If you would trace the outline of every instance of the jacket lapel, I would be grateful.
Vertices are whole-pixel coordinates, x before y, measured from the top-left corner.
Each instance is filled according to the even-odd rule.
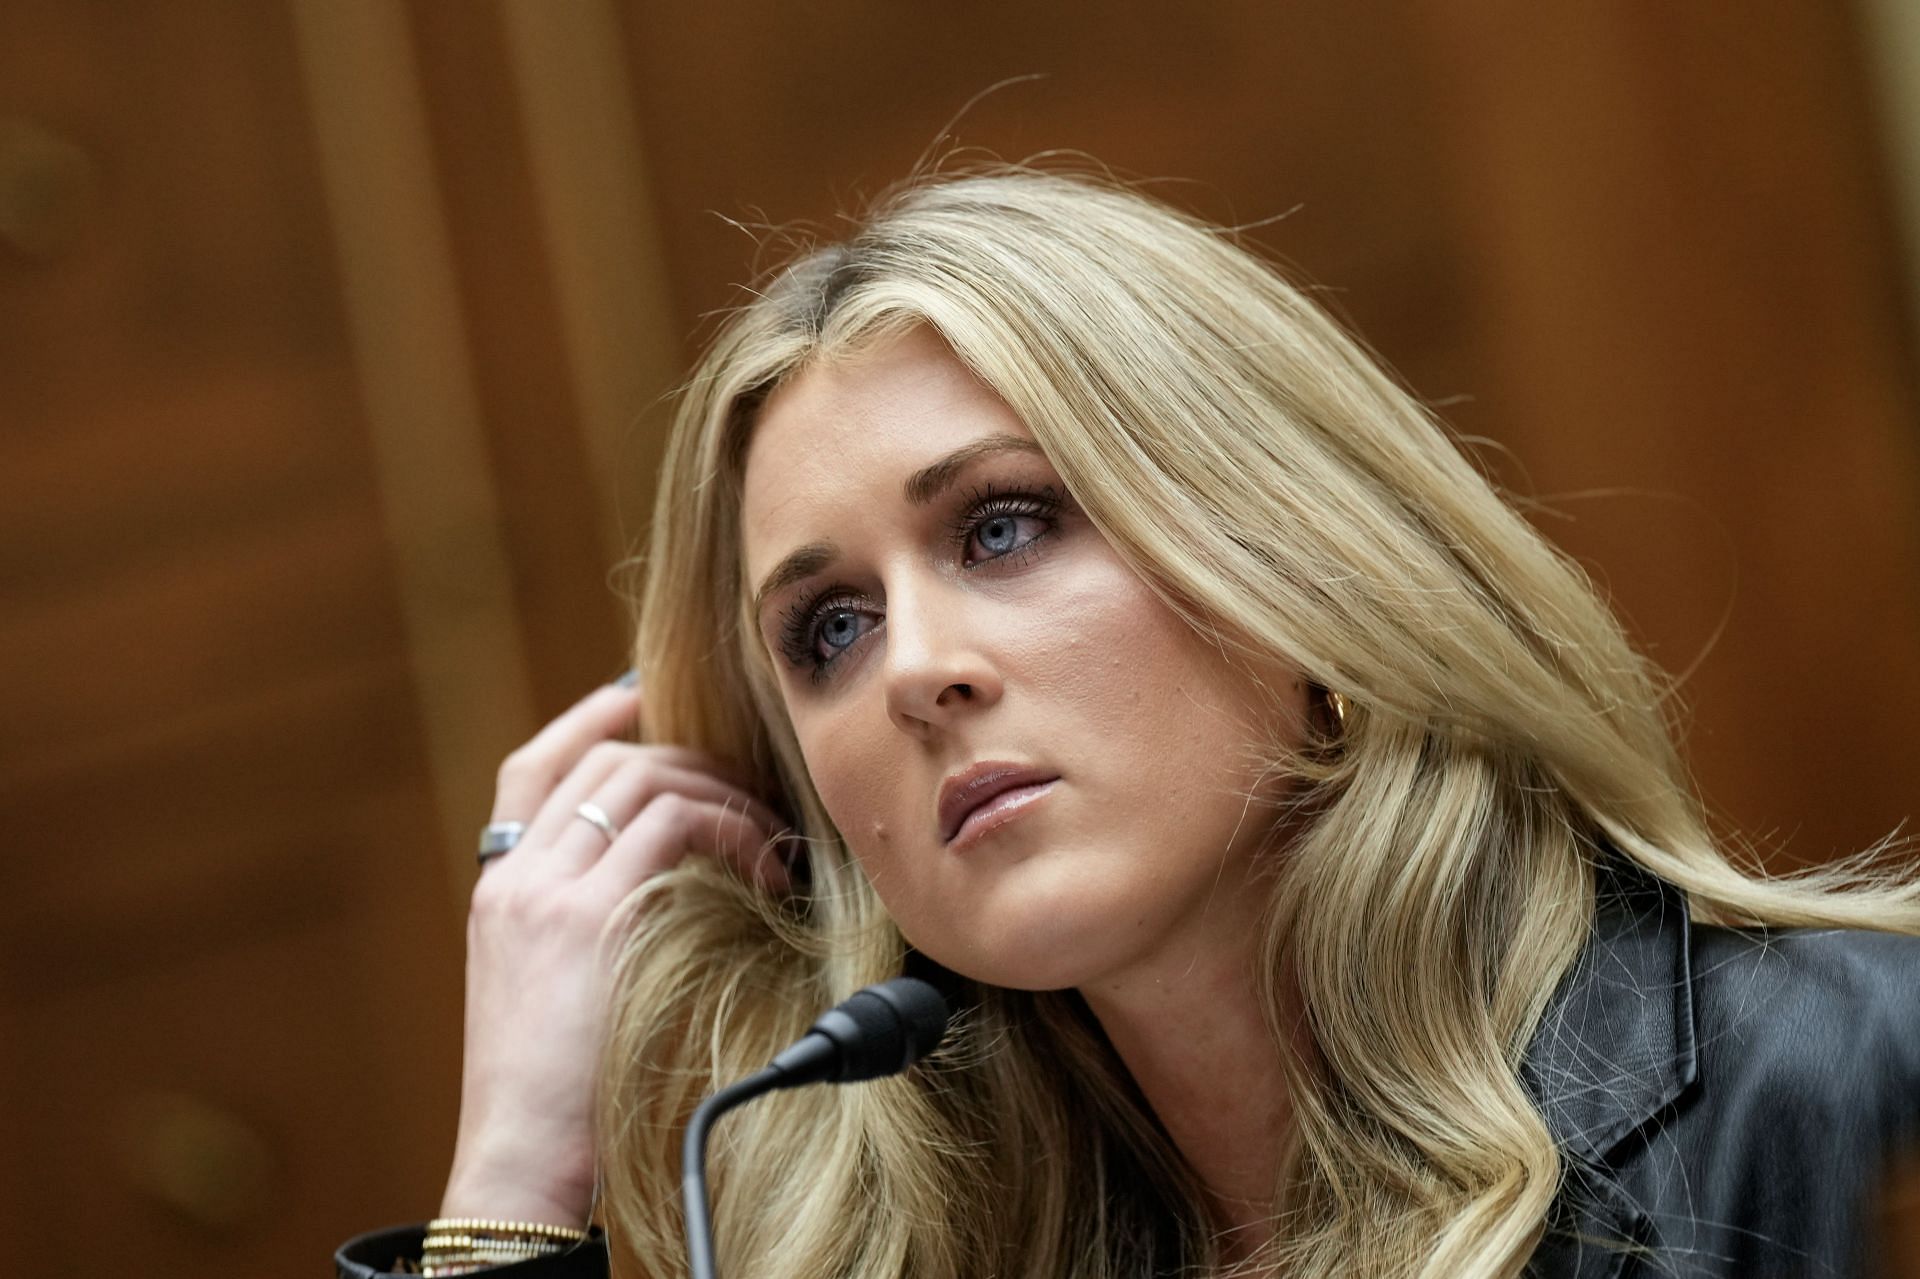
[[[1652,1243],[1650,1221],[1624,1193],[1603,1162],[1609,1151],[1672,1101],[1695,1079],[1697,1067],[1689,946],[1689,916],[1683,893],[1608,849],[1597,867],[1594,929],[1588,943],[1556,993],[1527,1052],[1520,1075],[1566,1160],[1566,1181],[1528,1273],[1589,1279],[1620,1275],[1629,1249]]]

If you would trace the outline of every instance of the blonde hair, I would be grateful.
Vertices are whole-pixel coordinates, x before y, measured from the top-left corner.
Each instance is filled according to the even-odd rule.
[[[1516,1275],[1540,1237],[1562,1161],[1517,1072],[1531,1034],[1591,927],[1594,862],[1605,845],[1683,890],[1704,922],[1920,929],[1920,882],[1876,867],[1892,837],[1854,859],[1788,879],[1741,869],[1713,843],[1664,716],[1673,690],[1631,644],[1582,571],[1536,532],[1463,455],[1433,416],[1299,291],[1225,233],[1104,179],[1002,166],[910,182],[884,198],[844,244],[807,251],[729,317],[684,390],[661,481],[637,634],[647,739],[680,743],[746,764],[810,839],[811,888],[778,901],[696,859],[643,885],[626,915],[602,1097],[603,1207],[617,1246],[653,1278],[685,1272],[678,1206],[678,1133],[701,1095],[762,1065],[823,1007],[899,970],[910,954],[814,793],[748,609],[738,530],[743,456],[758,406],[796,372],[926,325],[1024,420],[1093,524],[1171,608],[1251,671],[1280,658],[1350,706],[1340,740],[1270,750],[1274,775],[1296,778],[1300,824],[1272,876],[1259,973],[1292,1091],[1295,1131],[1274,1201],[1274,1239],[1250,1265],[1307,1277]],[[969,1007],[950,1046],[908,1075],[868,1085],[782,1093],[726,1120],[714,1143],[715,1216],[722,1269],[771,1279],[1014,1276],[1053,1279],[1209,1273],[1223,1264],[1197,1185],[1074,993],[1016,993],[957,980]],[[1315,1060],[1288,1051],[1279,974],[1298,980]]]

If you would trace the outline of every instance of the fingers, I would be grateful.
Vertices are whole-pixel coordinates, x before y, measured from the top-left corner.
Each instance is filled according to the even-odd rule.
[[[615,684],[602,686],[561,714],[505,759],[499,769],[492,821],[529,821],[560,781],[569,775],[594,744],[624,737],[636,725],[641,699],[639,690]]]
[[[501,763],[493,798],[494,822],[525,822],[596,744],[606,741],[623,741],[638,724],[641,690],[605,683],[572,705]],[[752,782],[733,765],[696,751],[685,751],[679,747],[659,747],[679,752],[743,788]]]
[[[770,891],[785,892],[791,882],[775,840],[784,828],[766,822],[730,799],[715,801],[677,792],[652,797],[628,824],[586,877],[602,883],[613,896],[622,897],[647,879],[678,864],[689,854],[712,856],[749,882],[757,882]]]
[[[638,689],[615,684],[600,687],[544,727],[538,734],[508,756],[499,769],[491,821],[519,821],[531,825],[558,786],[567,780],[595,748],[619,744],[636,725],[642,694]],[[735,766],[698,751],[672,746],[648,747],[685,767],[703,769],[745,790],[751,782]],[[597,763],[602,776],[611,768],[609,759]]]
[[[606,743],[591,750],[573,775],[559,786],[531,825],[523,841],[540,849],[543,873],[572,876],[584,873],[609,850],[606,834],[578,814],[579,805],[591,800],[622,832],[652,804],[673,797],[695,800],[733,812],[761,832],[755,844],[769,837],[783,825],[773,810],[748,792],[698,766],[695,753],[656,747]]]
[[[482,877],[492,880],[576,879],[604,865],[606,888],[622,897],[646,877],[679,862],[690,851],[718,857],[747,879],[781,891],[790,883],[784,863],[770,848],[774,837],[787,829],[782,818],[750,791],[736,768],[705,753],[681,747],[621,741],[636,724],[642,697],[638,689],[615,684],[598,688],[551,722],[501,764],[492,820],[525,822],[527,828],[511,855],[490,861]],[[579,811],[585,803],[597,806],[614,829],[613,838]]]

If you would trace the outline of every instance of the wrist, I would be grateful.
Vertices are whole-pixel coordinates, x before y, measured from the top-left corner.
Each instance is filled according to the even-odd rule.
[[[585,1227],[592,1212],[595,1184],[591,1170],[556,1173],[552,1166],[536,1157],[516,1159],[464,1159],[457,1156],[437,1215],[442,1218],[483,1218],[533,1222],[552,1226]]]
[[[438,1216],[443,1219],[468,1218],[521,1221],[545,1225],[585,1228],[591,1215],[592,1197],[590,1189],[586,1194],[557,1193],[529,1187],[523,1182],[477,1180],[449,1182]]]

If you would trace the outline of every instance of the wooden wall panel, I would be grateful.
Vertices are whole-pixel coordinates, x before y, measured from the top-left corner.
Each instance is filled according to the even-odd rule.
[[[374,481],[399,589],[398,596],[453,884],[471,883],[473,815],[487,811],[499,760],[536,727],[499,493],[492,474],[457,274],[412,42],[404,11],[380,0],[295,0],[290,6],[339,276],[352,370],[359,386]]]
[[[9,676],[0,732],[0,822],[8,831],[8,923],[0,932],[0,1244],[10,1270],[54,1276],[315,1270],[345,1231],[432,1210],[450,1149],[458,1076],[460,911],[449,881],[401,591],[348,328],[292,27],[285,9],[240,2],[90,7],[32,0],[0,9],[0,431],[10,485],[0,516],[0,661]],[[79,174],[52,205],[35,205],[51,164]]]
[[[685,375],[676,316],[667,300],[676,271],[657,223],[651,170],[641,144],[635,92],[623,54],[616,0],[580,0],[562,8],[536,0],[502,0],[498,3],[549,259],[585,441],[601,491],[604,531],[615,556],[631,556],[644,542],[654,479],[672,406],[670,393]]]
[[[620,673],[624,617],[607,585],[607,566],[617,554],[589,514],[601,507],[602,486],[585,436],[574,380],[568,376],[568,351],[503,33],[488,10],[417,2],[408,6],[438,185],[449,197],[443,203],[477,392],[477,410],[496,484],[506,553],[512,558],[513,606],[525,636],[528,666],[538,703],[554,712],[577,699],[583,689]]]
[[[1778,0],[1751,22],[1699,7],[1431,5],[1425,17],[1439,83],[1456,245],[1469,263],[1459,300],[1499,429],[1544,493],[1597,489],[1611,495],[1569,502],[1548,531],[1594,566],[1659,661],[1698,673],[1684,691],[1692,713],[1691,751],[1705,794],[1740,829],[1788,843],[1785,861],[1818,860],[1868,844],[1917,811],[1920,699],[1920,419],[1896,244],[1854,34],[1843,7]]]
[[[684,330],[696,334],[702,316],[736,301],[755,259],[778,260],[777,229],[831,236],[845,228],[837,216],[906,174],[921,156],[953,144],[940,131],[973,98],[953,137],[1008,159],[1075,148],[1220,222],[1280,220],[1254,236],[1293,264],[1433,395],[1452,394],[1459,367],[1447,314],[1457,260],[1435,206],[1445,187],[1421,45],[1398,0],[1368,0],[1337,6],[1224,2],[1170,9],[1144,0],[1121,0],[1098,10],[992,0],[960,9],[906,8],[879,0],[857,0],[826,15],[802,6],[624,4],[630,58]]]

